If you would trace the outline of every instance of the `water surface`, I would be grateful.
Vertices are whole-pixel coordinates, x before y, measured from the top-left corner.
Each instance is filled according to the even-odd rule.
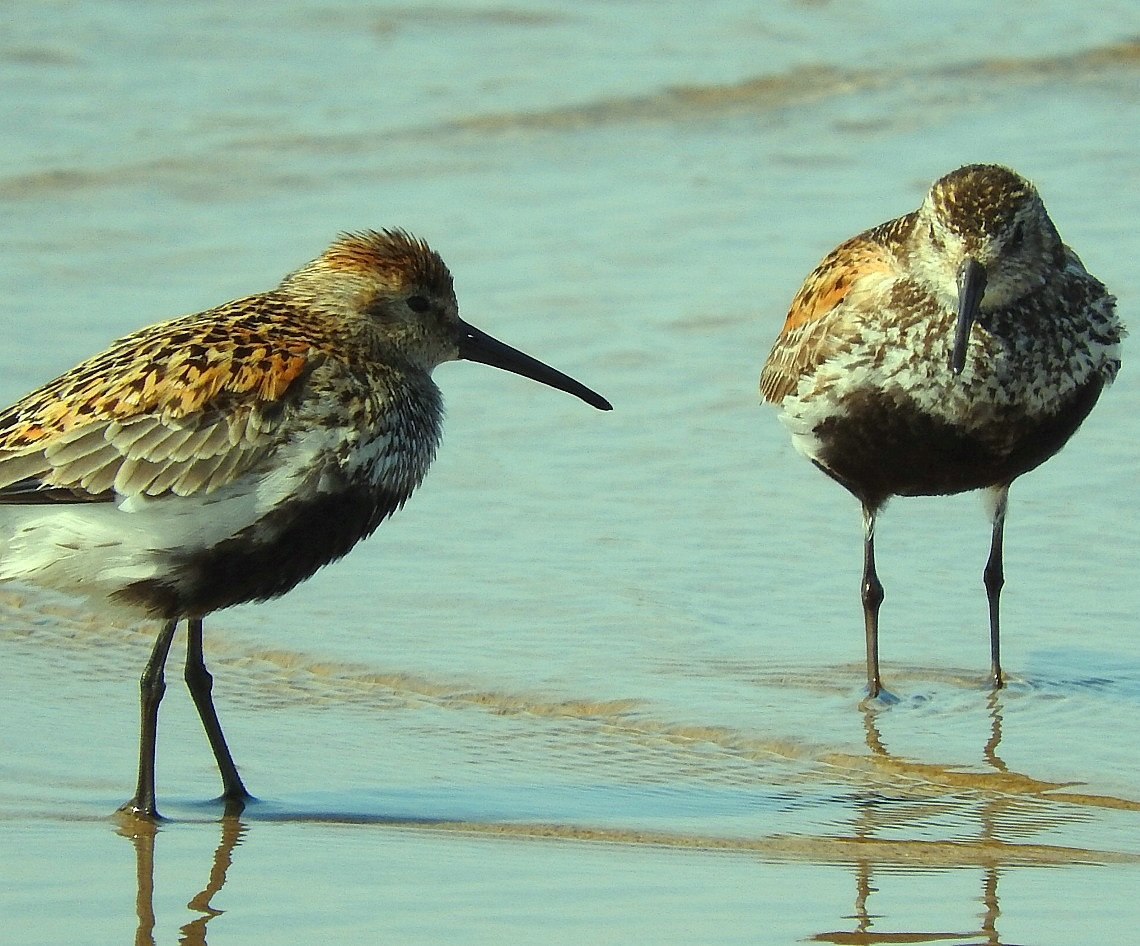
[[[1011,686],[990,695],[982,570],[990,533],[978,496],[895,502],[880,520],[883,671],[900,704],[861,712],[860,524],[857,504],[800,458],[755,392],[758,370],[802,277],[840,239],[917,206],[932,179],[970,160],[1007,162],[1036,181],[1061,232],[1137,321],[1140,198],[1140,15],[1131,3],[961,3],[919,15],[900,3],[719,3],[186,4],[150,11],[131,3],[10,3],[1,42],[0,262],[6,327],[0,397],[7,403],[130,329],[271,286],[346,229],[400,225],[428,239],[451,265],[465,318],[592,385],[615,403],[612,415],[483,365],[445,365],[435,373],[449,403],[443,448],[422,489],[373,539],[281,601],[224,612],[206,622],[216,699],[243,776],[260,801],[235,821],[219,817],[216,775],[188,698],[172,684],[161,722],[158,794],[168,821],[156,832],[109,817],[131,791],[136,748],[136,684],[154,629],[113,627],[69,602],[10,587],[0,600],[0,907],[12,942],[405,942],[1128,942],[1139,920],[1134,893],[1140,874],[1140,637],[1140,518],[1132,430],[1140,399],[1130,362],[1067,450],[1014,486],[1007,532],[1004,655]]]

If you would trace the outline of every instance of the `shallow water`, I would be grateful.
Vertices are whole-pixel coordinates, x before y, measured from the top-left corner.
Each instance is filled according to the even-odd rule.
[[[899,704],[861,712],[860,526],[857,505],[795,454],[773,412],[756,403],[756,375],[796,287],[821,255],[849,234],[915,207],[932,179],[969,160],[1004,161],[1036,180],[1059,229],[1136,323],[1140,16],[1132,3],[959,4],[917,17],[900,3],[723,3],[629,3],[181,5],[142,12],[136,4],[9,4],[0,41],[0,271],[7,313],[0,398],[5,404],[134,327],[271,286],[345,229],[401,225],[428,239],[451,265],[466,318],[597,388],[616,405],[606,416],[552,390],[476,365],[444,365],[436,375],[449,404],[443,448],[422,489],[374,538],[281,601],[224,612],[207,621],[207,651],[230,744],[257,802],[237,820],[220,819],[212,761],[186,695],[173,684],[162,711],[159,801],[169,820],[156,832],[109,817],[133,787],[136,682],[154,631],[111,627],[68,602],[9,587],[0,602],[0,915],[12,942],[513,942],[1129,942],[1140,917],[1134,893],[1140,874],[1140,636],[1140,517],[1131,426],[1140,404],[1131,360],[1068,449],[1014,486],[1007,532],[1004,653],[1010,688],[990,695],[982,570],[990,531],[977,496],[895,502],[880,520],[884,675]]]

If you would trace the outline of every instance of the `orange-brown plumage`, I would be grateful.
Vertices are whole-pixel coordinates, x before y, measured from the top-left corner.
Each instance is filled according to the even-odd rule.
[[[0,413],[0,580],[16,579],[91,598],[131,616],[165,621],[142,681],[142,731],[138,788],[127,809],[153,818],[155,733],[166,657],[179,620],[190,628],[186,678],[217,759],[228,801],[239,808],[248,797],[217,722],[201,650],[203,616],[223,607],[279,596],[346,553],[407,500],[433,461],[441,430],[443,399],[430,374],[443,361],[479,360],[569,392],[602,410],[610,403],[576,381],[483,333],[460,318],[450,274],[442,259],[422,241],[396,230],[342,235],[319,257],[289,275],[274,289],[141,330],[123,338]]]
[[[428,285],[440,290],[451,290],[452,276],[442,260],[426,243],[400,231],[367,231],[362,233],[342,233],[306,270],[328,270],[349,274],[365,274],[389,291],[399,292],[416,285]]]
[[[277,402],[304,371],[309,360],[328,344],[290,331],[287,321],[269,319],[251,325],[248,310],[264,305],[264,297],[253,297],[213,309],[200,315],[157,325],[119,340],[105,352],[86,361],[0,413],[0,451],[19,451],[82,425],[103,421],[121,421],[151,413],[178,420],[230,406],[233,402],[248,399],[250,405]]]
[[[760,390],[765,401],[778,405],[797,449],[862,502],[865,523],[863,596],[869,693],[880,693],[877,633],[882,590],[873,567],[876,513],[891,496],[948,494],[987,488],[994,497],[993,537],[985,577],[990,607],[992,680],[1000,686],[998,603],[1006,496],[1012,480],[1044,462],[1067,442],[1119,370],[1119,342],[1123,334],[1111,296],[1061,240],[1034,186],[1008,168],[971,164],[935,181],[921,207],[842,243],[817,266],[800,289],[761,373]]]
[[[899,269],[897,261],[882,244],[865,233],[845,242],[831,252],[807,278],[792,302],[789,313],[785,321],[782,334],[787,334],[804,323],[825,317],[849,296],[863,279],[895,275]]]
[[[794,298],[783,326],[761,375],[760,390],[765,401],[778,404],[796,388],[801,378],[833,354],[837,345],[842,343],[843,329],[834,322],[844,318],[843,304],[851,297],[870,290],[897,276],[900,268],[898,261],[888,248],[869,231],[844,242],[825,257],[806,279]]]

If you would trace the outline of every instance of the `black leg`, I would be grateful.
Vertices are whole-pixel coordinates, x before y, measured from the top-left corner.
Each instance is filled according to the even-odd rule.
[[[1003,678],[1000,659],[1000,624],[999,605],[1000,593],[1004,583],[1003,558],[1003,538],[1009,488],[1008,484],[992,490],[993,510],[991,549],[983,574],[983,578],[987,593],[989,614],[991,661],[991,682],[996,689],[1003,686]]]
[[[878,619],[879,609],[884,597],[884,591],[876,573],[874,549],[875,509],[863,503],[864,532],[864,564],[861,588],[861,597],[864,611],[866,642],[868,697],[877,698],[882,690],[878,654]]]
[[[227,803],[227,813],[240,812],[246,801],[252,798],[243,784],[229,750],[212,701],[212,691],[213,679],[205,665],[202,646],[203,623],[201,618],[188,619],[188,636],[185,681],[196,707],[217,762],[223,783],[223,798]]]
[[[164,625],[158,637],[140,680],[140,697],[141,715],[139,769],[136,792],[133,798],[122,806],[120,810],[151,819],[158,819],[155,792],[155,764],[158,710],[165,690],[164,667],[177,626],[177,620],[171,620]]]

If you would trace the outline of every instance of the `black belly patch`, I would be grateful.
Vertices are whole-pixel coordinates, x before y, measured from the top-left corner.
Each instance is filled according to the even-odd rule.
[[[1095,405],[1103,385],[1099,380],[1081,387],[1056,414],[1034,419],[996,414],[993,424],[974,434],[914,408],[891,403],[877,394],[852,400],[845,416],[828,419],[814,429],[822,445],[817,465],[865,503],[875,508],[894,495],[944,495],[1004,484],[1043,463],[1066,443]]]
[[[254,525],[210,549],[186,555],[172,553],[164,576],[135,582],[118,592],[116,597],[147,610],[155,617],[170,620],[190,616],[199,616],[243,602],[270,599],[284,594],[327,564],[345,555],[355,544],[372,533],[382,521],[400,507],[408,496],[360,488],[283,504]]]

